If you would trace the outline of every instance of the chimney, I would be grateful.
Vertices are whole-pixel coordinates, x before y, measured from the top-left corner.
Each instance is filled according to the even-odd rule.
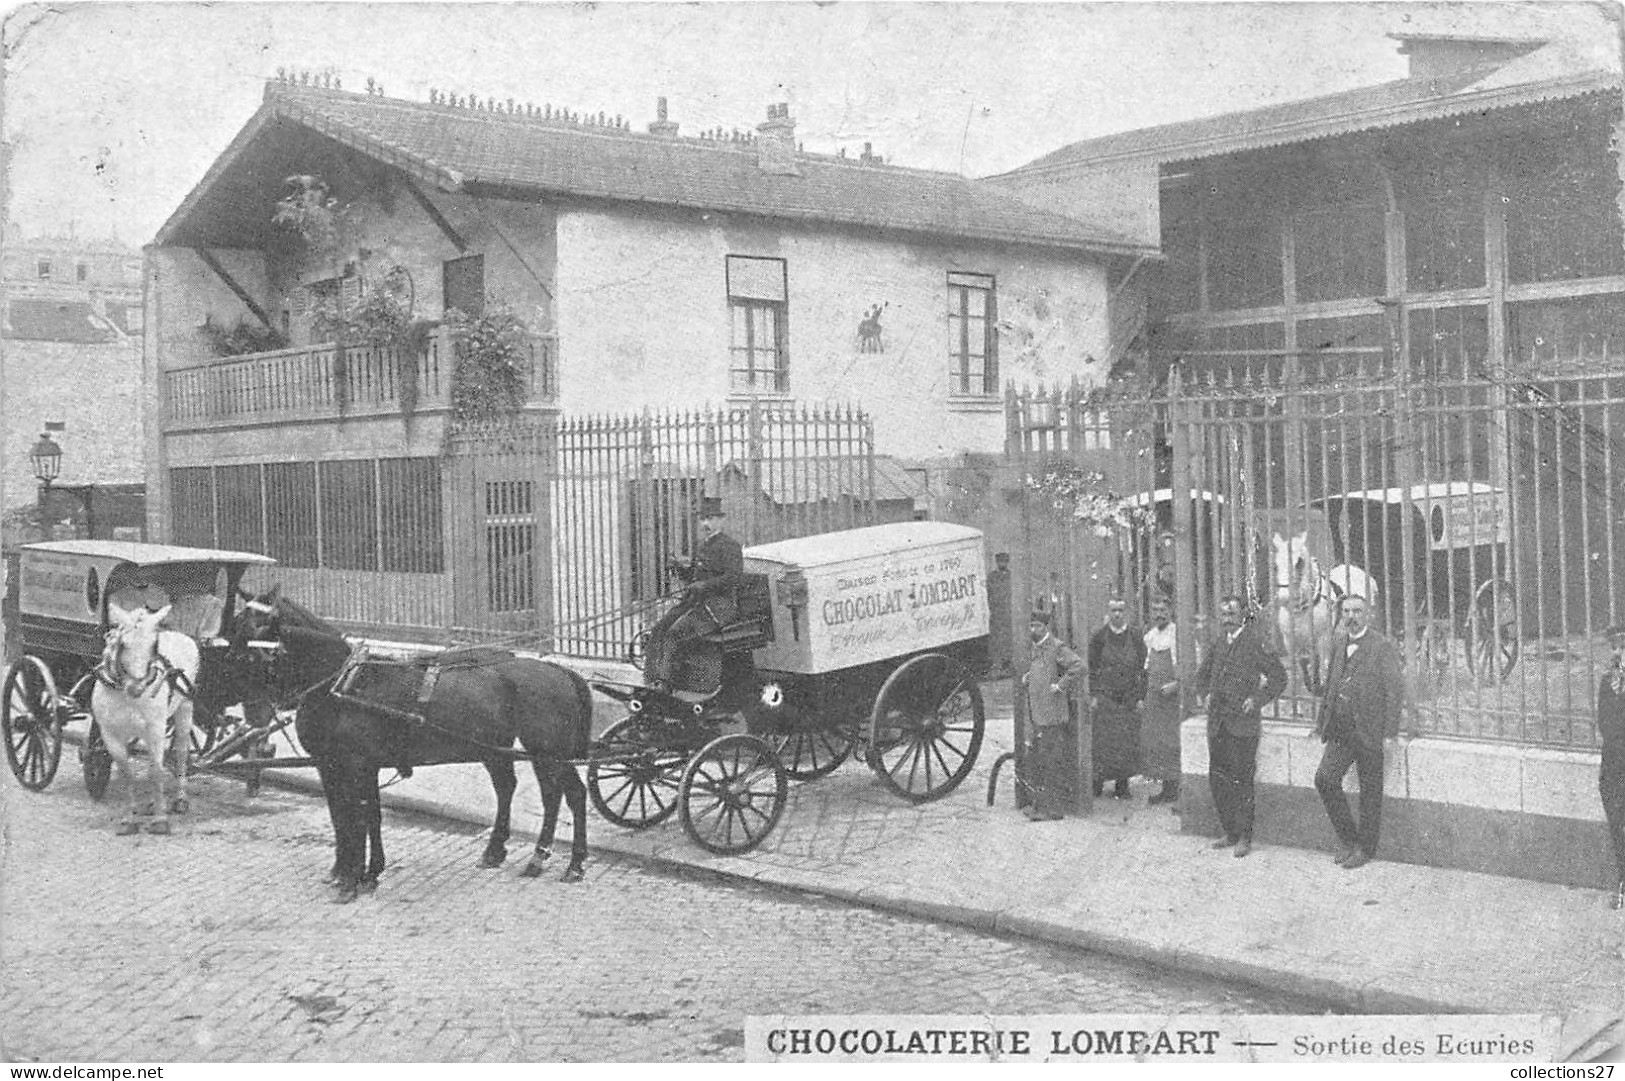
[[[648,131],[652,134],[668,138],[675,138],[678,134],[678,124],[668,120],[668,104],[666,96],[657,97],[657,119],[648,125]]]
[[[797,149],[794,138],[794,121],[789,117],[788,102],[768,105],[768,119],[757,127],[758,137],[757,142],[759,167],[762,171],[777,175],[800,175],[796,162]]]

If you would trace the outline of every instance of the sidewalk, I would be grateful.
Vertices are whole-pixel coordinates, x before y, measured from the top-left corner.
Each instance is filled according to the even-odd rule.
[[[1379,860],[1353,873],[1334,865],[1328,853],[1261,845],[1246,860],[1209,848],[1209,838],[1180,834],[1178,816],[1145,802],[1154,785],[1136,780],[1132,801],[1097,800],[1092,817],[1032,824],[1015,810],[1010,769],[1002,771],[997,806],[986,807],[986,785],[993,760],[1012,743],[1008,686],[990,683],[988,734],[975,771],[958,790],[941,801],[914,807],[894,797],[860,764],[848,763],[828,778],[793,786],[780,824],[760,849],[741,857],[716,857],[690,843],[676,818],[642,833],[620,829],[590,813],[590,846],[672,867],[710,872],[1007,934],[1026,936],[1250,983],[1319,1000],[1334,1010],[1363,1013],[1545,1013],[1564,1018],[1563,1051],[1572,1054],[1625,1017],[1625,913],[1611,911],[1603,892]],[[389,805],[488,826],[494,806],[488,779],[478,765],[425,768],[384,792]],[[522,864],[540,821],[536,788],[522,770],[509,861]],[[313,786],[313,771],[283,772],[290,784]],[[615,719],[601,700],[600,727]],[[559,838],[568,845],[568,811]]]

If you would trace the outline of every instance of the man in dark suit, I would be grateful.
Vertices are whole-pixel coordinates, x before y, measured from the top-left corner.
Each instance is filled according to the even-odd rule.
[[[1314,781],[1341,846],[1335,862],[1352,871],[1374,859],[1380,832],[1386,740],[1398,739],[1404,696],[1404,677],[1399,650],[1390,640],[1369,626],[1366,598],[1351,594],[1342,600],[1342,624],[1334,635],[1317,730],[1326,747]],[[1358,825],[1352,816],[1342,784],[1350,766],[1356,769],[1360,788]]]
[[[1195,692],[1207,700],[1210,787],[1225,835],[1211,846],[1218,849],[1234,846],[1234,857],[1241,858],[1251,853],[1254,818],[1254,782],[1261,727],[1260,710],[1284,691],[1287,680],[1282,662],[1257,629],[1244,621],[1242,600],[1230,594],[1220,602],[1221,632],[1209,647],[1196,676]]]
[[[707,497],[701,500],[700,527],[703,539],[690,562],[673,561],[673,570],[688,583],[679,602],[651,630],[646,676],[651,687],[670,692],[688,654],[699,637],[738,620],[737,587],[743,571],[742,546],[723,530],[724,516],[721,498]]]
[[[1600,680],[1597,699],[1597,726],[1602,745],[1599,778],[1599,790],[1615,858],[1618,882],[1610,902],[1614,909],[1625,908],[1625,625],[1615,625],[1606,632],[1612,651],[1612,664]]]

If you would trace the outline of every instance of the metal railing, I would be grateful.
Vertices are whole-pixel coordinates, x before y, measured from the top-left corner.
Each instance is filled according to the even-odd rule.
[[[1279,718],[1312,723],[1318,703],[1309,690],[1313,659],[1329,646],[1324,624],[1292,611],[1295,583],[1319,584],[1333,596],[1367,593],[1377,627],[1401,643],[1407,666],[1407,728],[1416,734],[1583,749],[1595,747],[1593,710],[1598,682],[1610,663],[1603,632],[1625,613],[1625,365],[1551,363],[1478,377],[1461,364],[1446,372],[1404,371],[1391,350],[1370,347],[1289,355],[1284,349],[1184,352],[1164,388],[1113,404],[1092,400],[1074,387],[1010,392],[1006,457],[1021,478],[1072,468],[1141,512],[1095,551],[1072,522],[1068,544],[1027,553],[1032,586],[1099,579],[1145,606],[1159,593],[1174,600],[1182,658],[1198,657],[1222,594],[1242,594],[1282,648],[1292,670],[1290,692],[1276,705]],[[1025,490],[1026,512],[1056,522],[1054,499],[1038,489]],[[1072,617],[1086,635],[1103,613],[1088,610]]]

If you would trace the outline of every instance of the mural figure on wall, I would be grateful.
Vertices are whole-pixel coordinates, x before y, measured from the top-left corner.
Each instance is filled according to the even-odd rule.
[[[884,353],[884,345],[880,316],[890,302],[872,306],[858,325],[858,343],[859,353]]]

